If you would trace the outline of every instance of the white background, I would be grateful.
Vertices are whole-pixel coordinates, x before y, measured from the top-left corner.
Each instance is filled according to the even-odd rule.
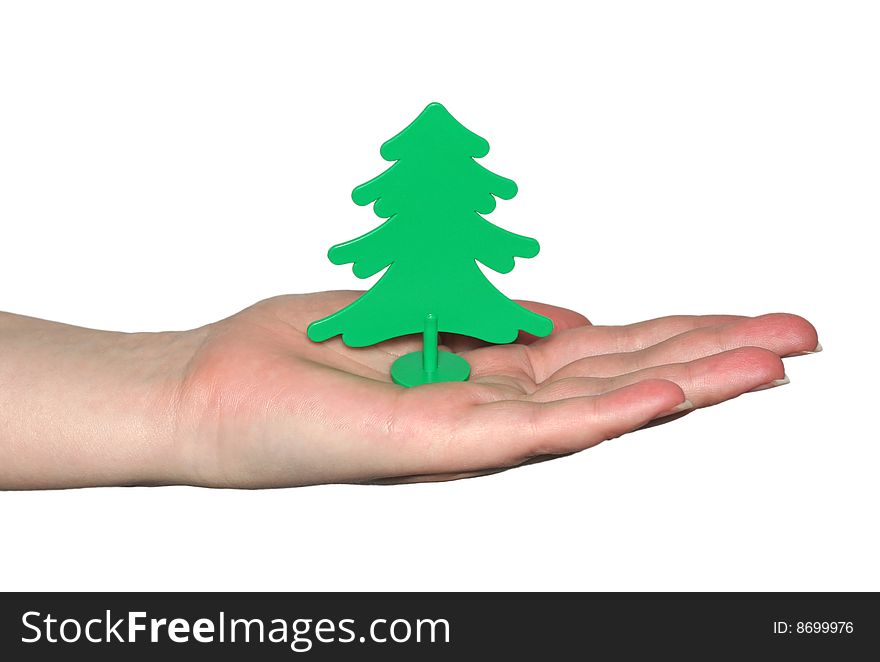
[[[880,167],[880,26],[876,4],[851,2],[388,3],[390,2],[10,2],[0,6],[0,309],[94,327],[128,331],[190,328],[228,315],[262,298],[280,293],[359,287],[349,269],[328,263],[326,248],[372,228],[379,220],[350,201],[350,190],[384,169],[378,148],[434,99],[493,145],[484,165],[519,182],[520,194],[491,215],[496,224],[540,239],[543,252],[493,280],[505,293],[577,308],[598,323],[621,323],[675,313],[799,312],[817,325],[825,353],[786,361],[792,384],[694,413],[672,424],[629,435],[575,456],[482,479],[400,487],[339,486],[250,492],[173,487],[0,493],[0,589],[821,589],[880,589],[878,568],[877,267]]]

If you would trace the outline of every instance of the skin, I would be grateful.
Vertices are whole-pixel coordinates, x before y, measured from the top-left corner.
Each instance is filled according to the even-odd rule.
[[[444,349],[460,353],[472,366],[472,380],[406,389],[390,383],[389,369],[396,356],[421,348],[419,337],[404,337],[366,348],[350,349],[337,338],[316,344],[306,338],[306,325],[350,303],[360,292],[329,292],[271,298],[221,321],[188,331],[128,334],[93,330],[0,312],[0,489],[36,489],[110,485],[188,484],[201,486],[259,488],[342,482],[399,482],[452,479],[482,474],[583,450],[606,440],[778,383],[786,377],[781,357],[819,351],[816,329],[797,315],[730,316],[672,316],[625,326],[595,326],[577,312],[533,302],[519,303],[554,320],[554,334],[541,340],[523,336],[512,345],[487,345],[466,337],[446,336]]]

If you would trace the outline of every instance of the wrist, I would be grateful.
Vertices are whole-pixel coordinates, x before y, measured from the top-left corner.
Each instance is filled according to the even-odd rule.
[[[176,433],[176,404],[186,368],[200,342],[199,331],[128,334],[93,330],[14,315],[0,314],[0,488],[19,489],[102,485],[184,483]]]

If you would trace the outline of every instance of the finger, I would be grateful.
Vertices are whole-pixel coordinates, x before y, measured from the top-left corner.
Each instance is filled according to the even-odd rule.
[[[779,356],[770,350],[753,347],[744,347],[688,362],[663,365],[609,378],[598,378],[586,376],[572,376],[548,382],[532,394],[533,399],[544,401],[581,395],[596,395],[649,379],[661,379],[674,382],[682,388],[687,399],[697,407],[706,407],[731,399],[751,390],[770,385],[785,378],[784,366]]]
[[[505,400],[476,405],[455,426],[455,433],[440,447],[435,447],[421,473],[470,471],[515,465],[535,456],[576,452],[640,427],[655,418],[670,412],[685,402],[684,392],[675,383],[661,380],[649,380],[597,396],[576,397],[547,402],[535,402],[527,399]]]
[[[546,376],[543,372],[549,367],[541,361],[548,356],[549,348],[557,336],[555,332],[549,339],[528,346],[518,343],[507,345],[486,345],[464,352],[463,357],[472,365],[471,380],[483,379],[494,380],[499,376],[504,378],[505,383],[515,384],[521,392],[531,392]],[[670,317],[625,327],[581,327],[567,332],[563,330],[558,334],[563,353],[574,350],[579,342],[583,351],[583,341],[587,340],[591,345],[618,346],[629,346],[671,333],[678,329],[689,329],[698,324],[744,319],[736,316],[707,316],[703,317]]]
[[[516,302],[531,311],[549,318],[554,322],[554,333],[569,329],[592,325],[591,322],[583,315],[573,310],[544,303],[525,300],[516,300]]]
[[[655,319],[624,326],[595,326],[568,328],[529,345],[529,351],[537,378],[541,381],[562,367],[583,357],[640,350],[690,330],[722,324],[744,319],[740,316],[724,315],[708,315],[704,316],[673,316]]]
[[[566,330],[590,325],[589,320],[584,316],[572,310],[543,303],[523,300],[515,301],[531,311],[549,318],[553,321],[553,331],[551,336]],[[471,337],[456,334],[444,333],[441,340],[454,352],[462,352],[471,351],[489,345],[485,342]],[[529,344],[535,342],[538,338],[522,331],[515,342],[523,344]]]
[[[786,314],[770,314],[754,318],[747,318],[725,324],[696,329],[680,334],[642,350],[602,355],[581,359],[557,370],[549,379],[555,380],[569,376],[588,375],[596,377],[611,377],[665,364],[685,362],[729,350],[747,346],[765,348],[781,356],[815,348],[818,343],[816,330],[808,321],[798,316]]]
[[[532,367],[526,346],[515,343],[507,345],[492,345],[463,353],[462,357],[471,364],[471,382],[486,382],[496,384],[506,384],[515,388],[519,394],[527,394],[533,392],[536,387]]]
[[[430,482],[445,482],[454,481],[497,474],[510,469],[510,467],[487,469],[477,471],[448,473],[420,474],[405,476],[398,476],[360,481],[361,484],[370,485],[391,485]]]

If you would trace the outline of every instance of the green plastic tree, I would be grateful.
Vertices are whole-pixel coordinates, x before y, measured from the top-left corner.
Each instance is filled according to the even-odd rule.
[[[482,216],[495,210],[496,197],[509,200],[518,192],[515,182],[488,171],[474,160],[488,154],[489,143],[463,126],[439,103],[431,103],[405,130],[381,145],[382,158],[396,162],[379,176],[355,188],[351,196],[358,206],[375,202],[374,213],[387,221],[365,235],[332,247],[327,257],[336,265],[352,263],[355,276],[365,279],[388,267],[385,273],[372,288],[348,306],[308,326],[309,339],[320,342],[342,333],[342,341],[350,347],[363,347],[406,334],[423,333],[423,351],[404,355],[390,369],[394,382],[408,386],[434,382],[467,380],[470,369],[465,359],[437,349],[439,331],[472,336],[491,343],[513,342],[521,330],[540,337],[552,332],[552,320],[528,310],[506,297],[487,280],[476,261],[503,274],[513,270],[515,256],[530,258],[540,252],[537,240],[500,229]]]

